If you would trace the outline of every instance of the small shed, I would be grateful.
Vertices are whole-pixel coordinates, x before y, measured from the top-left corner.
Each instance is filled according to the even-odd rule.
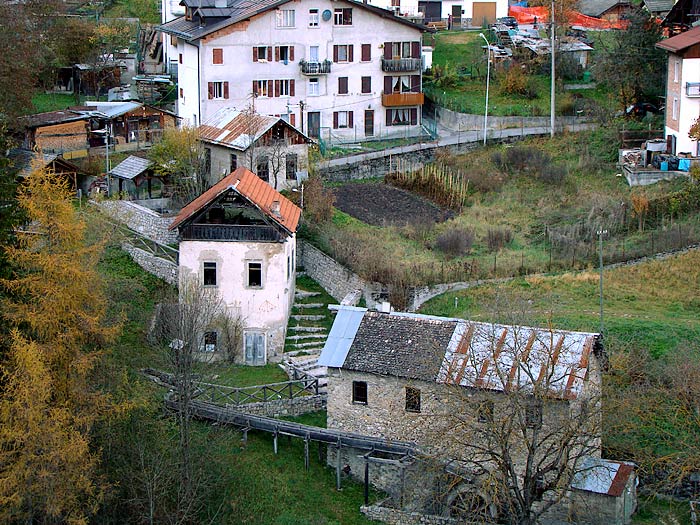
[[[576,522],[582,525],[594,525],[604,523],[611,525],[623,525],[631,522],[631,517],[635,510],[637,505],[636,487],[637,481],[634,464],[629,462],[615,461],[592,457],[588,457],[583,460],[582,468],[575,474],[571,484],[572,492],[570,511]]]
[[[26,179],[34,170],[41,169],[49,169],[62,176],[67,180],[69,185],[72,190],[76,191],[80,188],[83,192],[87,192],[92,178],[87,175],[79,166],[65,159],[61,155],[44,153],[31,150],[21,149],[14,149],[9,152],[8,157],[17,173],[16,177],[20,181]]]
[[[153,173],[151,160],[131,155],[108,172],[112,179],[111,184],[111,188],[112,192],[118,192],[121,197],[134,200],[159,199],[163,197],[164,186],[162,177],[156,176]]]

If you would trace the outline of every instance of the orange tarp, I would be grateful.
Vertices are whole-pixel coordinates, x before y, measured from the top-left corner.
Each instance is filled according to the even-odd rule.
[[[585,15],[575,11],[569,11],[566,16],[569,25],[578,26],[593,29],[622,29],[626,25],[622,22],[613,22]],[[538,23],[548,23],[549,19],[549,8],[541,6],[537,7],[531,7],[509,6],[509,16],[515,17],[519,24],[533,24],[536,18]]]

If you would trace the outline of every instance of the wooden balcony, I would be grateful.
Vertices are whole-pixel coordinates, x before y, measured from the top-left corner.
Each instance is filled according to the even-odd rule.
[[[275,228],[269,226],[259,225],[206,224],[192,224],[181,230],[180,235],[182,240],[234,241],[280,242],[284,239]]]
[[[382,104],[386,107],[397,107],[408,106],[423,105],[424,101],[424,93],[392,93],[390,94],[382,94]]]
[[[405,72],[418,71],[422,69],[422,58],[410,58],[388,59],[382,57],[381,62],[382,71],[389,72]]]
[[[323,62],[308,62],[303,60],[299,62],[300,68],[302,74],[311,76],[326,75],[331,72],[331,66],[332,62],[328,60],[324,60]]]

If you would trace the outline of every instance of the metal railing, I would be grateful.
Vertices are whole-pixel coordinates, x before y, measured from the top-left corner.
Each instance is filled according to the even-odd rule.
[[[309,75],[314,75],[329,74],[331,71],[331,66],[332,62],[328,60],[324,60],[323,62],[308,62],[303,60],[299,62],[299,63],[302,74]]]
[[[281,235],[276,229],[270,226],[250,225],[229,225],[227,224],[207,225],[194,224],[181,229],[181,238],[184,240],[201,240],[250,241],[277,242],[281,241]]]
[[[422,58],[410,58],[388,59],[382,57],[381,62],[382,71],[389,72],[402,72],[417,71],[422,69]]]

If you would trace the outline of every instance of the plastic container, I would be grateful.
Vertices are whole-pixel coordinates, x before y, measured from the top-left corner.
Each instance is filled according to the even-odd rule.
[[[669,162],[667,161],[662,161],[660,164],[660,170],[663,171],[668,171],[669,169]]]
[[[585,83],[589,83],[591,80],[591,72],[589,71],[584,71],[583,74],[583,82]]]

